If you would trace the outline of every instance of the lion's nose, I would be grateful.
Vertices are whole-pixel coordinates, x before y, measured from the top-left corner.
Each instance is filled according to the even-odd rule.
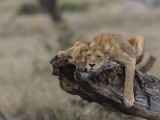
[[[94,67],[96,65],[94,64],[89,64],[90,67]]]

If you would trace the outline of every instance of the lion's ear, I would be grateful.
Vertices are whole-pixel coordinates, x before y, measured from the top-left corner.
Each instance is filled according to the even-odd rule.
[[[68,61],[70,62],[68,63],[74,64],[75,66],[76,62],[76,61],[72,59]]]
[[[75,42],[74,46],[78,45],[81,41],[76,41],[78,42]]]
[[[81,51],[80,49],[81,53],[86,52],[89,50],[87,49],[81,49]]]

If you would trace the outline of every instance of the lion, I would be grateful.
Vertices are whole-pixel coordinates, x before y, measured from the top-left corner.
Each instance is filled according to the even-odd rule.
[[[69,60],[69,62],[77,66],[76,67],[76,68],[83,69],[84,69],[86,65],[86,61],[85,54],[88,49],[89,45],[89,42],[79,41],[78,41],[73,45],[75,46],[65,51],[59,51],[58,55],[60,58],[67,57],[71,56],[73,59]],[[137,64],[141,62],[143,58],[144,54],[144,41],[142,36],[137,36],[135,37],[130,40],[129,41],[132,46],[132,49],[133,47],[135,54],[136,52],[136,59],[137,57],[136,64]],[[77,49],[80,48],[79,50]]]
[[[88,49],[90,43],[86,41],[77,41],[74,45],[74,46],[69,49],[65,51],[59,51],[58,53],[58,57],[63,58],[63,57],[67,57],[71,56],[73,58],[69,60],[69,62],[77,66],[76,67],[76,68],[81,69],[85,68],[86,64],[85,55],[85,53]]]
[[[144,46],[144,42],[143,37],[139,36],[138,36],[134,38],[129,41],[122,36],[118,34],[107,33],[103,33],[94,38],[92,42],[91,42],[88,50],[86,54],[86,67],[87,71],[96,71],[101,67],[109,60],[111,59],[123,64],[125,67],[125,78],[124,89],[124,93],[123,100],[124,98],[124,103],[127,107],[131,107],[134,103],[135,99],[134,101],[133,83],[135,71],[135,65],[141,61],[143,57]]]

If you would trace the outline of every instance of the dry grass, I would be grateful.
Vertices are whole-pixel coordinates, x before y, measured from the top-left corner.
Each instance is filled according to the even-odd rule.
[[[18,16],[16,13],[16,7],[20,5],[26,0],[16,0],[12,1],[8,0],[0,2],[0,14],[1,18],[0,23],[0,74],[1,77],[0,82],[0,110],[7,114],[18,118],[21,117],[25,120],[47,120],[51,119],[58,120],[90,120],[105,119],[108,115],[110,120],[117,120],[116,115],[113,113],[109,115],[103,111],[103,109],[95,104],[88,104],[87,102],[83,102],[79,97],[68,95],[59,88],[57,77],[53,77],[51,74],[51,67],[49,63],[50,59],[55,55],[60,48],[57,40],[61,33],[54,26],[49,16],[45,14],[39,14],[32,16]],[[144,36],[146,43],[146,55],[144,62],[150,54],[153,54],[157,59],[155,66],[150,71],[151,74],[160,77],[159,71],[160,59],[159,51],[160,51],[159,43],[160,33],[159,35],[160,27],[159,21],[160,17],[160,8],[147,8],[143,6],[136,9],[125,4],[107,6],[103,0],[91,2],[91,0],[87,0],[88,3],[92,3],[91,7],[88,11],[81,13],[82,12],[74,13],[64,13],[64,18],[70,27],[71,30],[75,31],[77,38],[91,40],[96,35],[101,32],[112,32],[119,33],[129,38],[139,34]]]

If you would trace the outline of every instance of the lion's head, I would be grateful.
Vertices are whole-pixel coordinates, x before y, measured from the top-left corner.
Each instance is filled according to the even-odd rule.
[[[89,42],[85,41],[79,41],[75,43],[74,46],[74,51],[78,52],[83,51],[87,49],[88,49],[88,48],[90,44]]]
[[[84,69],[86,66],[86,62],[84,57],[80,57],[76,62],[76,68],[80,69]]]
[[[97,71],[97,69],[98,69],[104,65],[109,59],[109,56],[108,51],[104,50],[102,47],[98,46],[94,47],[95,46],[91,47],[90,47],[86,54],[86,60],[87,64],[86,62],[86,67],[88,71]]]
[[[75,65],[77,66],[75,67],[81,69],[85,68],[86,64],[86,58],[85,60],[86,51],[88,50],[90,43],[85,41],[79,41],[74,44],[74,48],[71,54],[72,58],[75,58],[70,60],[69,61],[69,62]]]
[[[80,52],[76,57],[75,60],[71,59],[70,61],[69,59],[69,62],[77,66],[75,67],[79,69],[84,69],[86,66],[86,56],[85,58],[86,53],[86,49],[81,51]]]
[[[86,51],[87,50],[89,46],[89,42],[83,41],[79,41],[75,43],[74,46],[73,51],[72,49],[71,55],[74,59],[75,58],[80,54],[81,54],[82,51]]]

